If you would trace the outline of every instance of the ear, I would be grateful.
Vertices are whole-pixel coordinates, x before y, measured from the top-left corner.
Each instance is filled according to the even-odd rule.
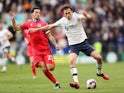
[[[33,15],[33,13],[31,13],[31,18]]]

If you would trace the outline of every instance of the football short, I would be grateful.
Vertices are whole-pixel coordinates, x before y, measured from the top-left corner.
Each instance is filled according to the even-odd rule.
[[[28,44],[27,47],[27,56],[29,57],[33,56],[32,48],[30,44]]]
[[[75,54],[79,55],[79,52],[83,52],[84,53],[88,56],[90,56],[91,52],[94,51],[93,45],[92,47],[87,41],[87,39],[81,43],[73,45],[70,45],[69,48],[69,53],[77,53]]]
[[[5,47],[3,49],[3,53],[9,53],[10,51],[10,46]]]
[[[34,64],[37,68],[38,66],[39,61],[40,62],[44,62],[46,64],[54,64],[54,59],[52,54],[51,51],[47,50],[48,51],[44,51],[42,54],[38,55],[34,55]]]

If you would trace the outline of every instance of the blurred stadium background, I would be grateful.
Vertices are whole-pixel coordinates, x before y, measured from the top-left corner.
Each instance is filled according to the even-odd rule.
[[[15,18],[18,25],[19,25],[25,21],[30,18],[30,12],[31,8],[35,6],[40,7],[42,11],[42,16],[40,17],[49,23],[52,23],[56,21],[61,17],[61,13],[60,11],[63,4],[70,3],[74,8],[76,12],[80,13],[84,10],[86,10],[93,18],[93,20],[87,20],[86,22],[82,22],[84,27],[85,27],[87,35],[89,39],[89,43],[94,46],[99,53],[103,56],[104,61],[109,62],[124,62],[124,0],[0,0],[0,21],[3,26],[8,29],[14,34],[14,38],[12,39],[11,40],[11,52],[10,50],[11,55],[16,56],[19,54],[22,54],[24,58],[25,57],[27,63],[26,48],[26,44],[24,41],[23,35],[21,31],[15,33],[11,25],[11,20],[8,13],[11,9],[15,14]],[[67,59],[68,50],[68,46],[66,37],[64,33],[62,32],[61,28],[56,28],[58,29],[53,29],[53,34],[61,47],[61,51],[56,51],[54,47],[53,47],[50,43],[53,54],[56,54],[55,59],[60,61],[62,59]],[[90,58],[81,53],[78,59],[78,63],[85,62],[91,62],[94,60]],[[57,57],[61,55],[63,57]]]

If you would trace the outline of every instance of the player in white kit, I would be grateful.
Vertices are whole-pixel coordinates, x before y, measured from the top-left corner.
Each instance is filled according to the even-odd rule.
[[[110,79],[107,75],[103,74],[102,69],[102,58],[100,54],[95,50],[94,49],[87,41],[87,37],[85,31],[84,32],[84,27],[82,25],[82,20],[91,19],[91,16],[85,12],[82,13],[84,14],[79,14],[75,12],[73,12],[73,8],[69,5],[65,5],[62,9],[62,11],[63,17],[56,22],[52,24],[39,28],[33,28],[29,29],[29,32],[33,32],[39,30],[47,30],[51,29],[55,27],[62,27],[64,32],[65,32],[66,35],[69,43],[69,54],[70,66],[71,72],[74,82],[72,82],[71,81],[70,86],[75,88],[78,89],[80,88],[78,78],[78,72],[76,66],[76,60],[78,56],[80,51],[84,53],[89,56],[91,56],[95,59],[97,60],[97,76],[99,76],[106,80],[109,80]]]
[[[3,66],[1,72],[6,72],[7,68],[7,66],[6,68],[8,58],[12,60],[14,60],[14,58],[10,57],[9,52],[10,47],[10,43],[9,38],[10,40],[13,36],[13,35],[8,29],[4,28],[3,27],[1,23],[0,24],[0,46],[3,51],[2,58],[3,63],[2,61],[3,65],[2,63]]]

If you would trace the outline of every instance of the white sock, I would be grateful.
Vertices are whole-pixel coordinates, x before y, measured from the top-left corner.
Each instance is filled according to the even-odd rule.
[[[78,79],[78,75],[77,68],[75,67],[71,67],[71,70],[70,68],[72,76],[74,81],[75,82],[79,83]]]
[[[1,71],[6,71],[7,69],[6,65],[5,67],[4,65]]]
[[[3,58],[3,66],[6,66],[7,65],[7,61],[8,59],[7,58]]]
[[[15,62],[16,58],[15,60],[15,57],[12,57],[11,60],[13,62]]]
[[[102,64],[97,64],[97,72],[98,74],[102,74],[102,70],[101,72],[102,68]]]

